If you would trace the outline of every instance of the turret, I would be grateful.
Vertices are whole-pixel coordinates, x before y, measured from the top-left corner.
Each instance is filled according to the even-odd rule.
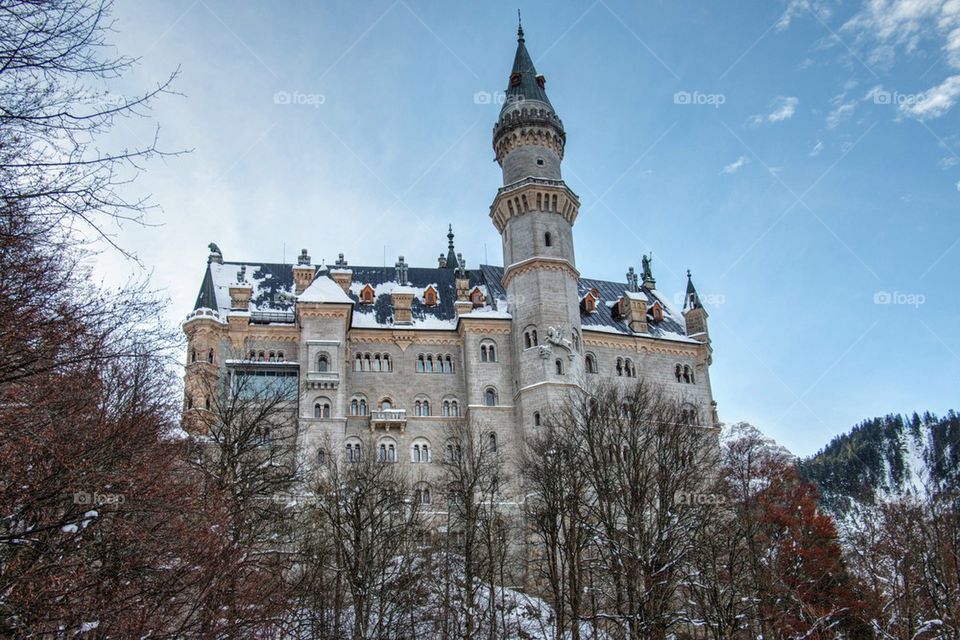
[[[688,269],[687,273],[688,279],[683,310],[683,315],[686,320],[687,335],[701,342],[710,343],[707,325],[707,319],[708,315],[701,301],[692,281],[691,273]]]

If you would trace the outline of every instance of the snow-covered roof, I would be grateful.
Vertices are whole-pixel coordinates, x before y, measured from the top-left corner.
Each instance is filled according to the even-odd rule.
[[[396,280],[396,268],[390,267],[351,266],[352,280],[348,292],[344,292],[327,274],[335,271],[321,267],[313,283],[299,297],[295,296],[291,265],[271,263],[209,263],[194,309],[213,309],[224,319],[231,313],[229,286],[237,281],[241,268],[245,267],[243,280],[251,286],[250,314],[253,321],[292,322],[294,301],[353,303],[352,327],[427,330],[456,330],[458,319],[455,309],[456,287],[454,269],[409,267],[407,274],[408,284],[400,285]],[[611,308],[623,296],[645,299],[649,308],[658,300],[664,309],[662,322],[648,323],[649,337],[694,342],[686,333],[685,320],[669,301],[654,290],[628,291],[626,283],[581,278],[578,284],[578,294],[581,298],[594,288],[600,297],[594,312],[581,314],[582,329],[637,336],[622,319],[615,318]],[[502,285],[503,267],[482,264],[479,269],[466,271],[470,292],[478,287],[484,296],[484,305],[464,315],[468,318],[510,319],[510,312],[507,295]],[[411,306],[412,324],[394,325],[391,293],[414,293]],[[360,292],[367,284],[374,290],[374,303],[361,305]],[[437,304],[428,306],[424,302],[424,292],[432,286],[437,293]]]
[[[353,300],[345,293],[342,287],[325,274],[318,274],[313,281],[297,298],[299,302],[310,303],[340,303],[353,304]]]

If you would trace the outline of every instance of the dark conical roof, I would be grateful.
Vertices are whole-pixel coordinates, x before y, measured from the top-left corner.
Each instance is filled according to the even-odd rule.
[[[511,74],[506,92],[505,108],[512,102],[517,102],[525,100],[537,100],[552,106],[540,81],[537,80],[537,73],[532,60],[525,46],[525,41],[522,28],[518,28],[518,43]]]
[[[702,309],[703,306],[692,282],[692,277],[689,269],[687,272],[688,279],[685,298],[684,311],[691,309]]]
[[[446,259],[445,268],[450,269],[458,269],[460,266],[457,254],[454,247],[454,235],[452,229],[452,225],[450,225],[448,229],[448,253]]]

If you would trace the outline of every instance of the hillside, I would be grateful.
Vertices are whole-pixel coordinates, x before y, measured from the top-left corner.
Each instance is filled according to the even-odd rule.
[[[893,414],[866,420],[852,428],[849,433],[838,435],[820,451],[800,463],[802,474],[819,486],[823,506],[838,514],[846,513],[854,501],[863,504],[874,504],[881,500],[960,486],[960,415],[951,410],[944,418],[928,413],[909,416]]]

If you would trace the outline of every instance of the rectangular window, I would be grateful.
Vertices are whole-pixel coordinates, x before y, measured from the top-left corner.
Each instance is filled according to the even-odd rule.
[[[236,370],[233,377],[233,392],[243,399],[259,399],[270,400],[282,398],[296,399],[298,394],[298,375],[297,371],[281,370]]]

